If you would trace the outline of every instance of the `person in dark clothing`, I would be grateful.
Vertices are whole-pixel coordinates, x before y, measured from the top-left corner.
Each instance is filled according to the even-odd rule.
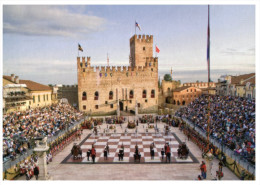
[[[36,178],[36,180],[38,180],[39,170],[39,168],[40,167],[36,166],[34,168],[34,174]]]
[[[109,153],[109,147],[107,143],[106,148],[108,155]]]
[[[90,153],[91,155],[91,151],[90,148],[87,152],[87,159],[89,162]]]
[[[105,147],[104,152],[104,159],[107,160],[107,151]]]
[[[164,157],[165,152],[163,148],[162,147],[161,153],[162,159],[163,161]]]

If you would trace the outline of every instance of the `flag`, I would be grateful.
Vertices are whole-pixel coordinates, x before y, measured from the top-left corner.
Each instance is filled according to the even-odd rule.
[[[80,44],[78,44],[78,50],[83,52],[83,50]]]
[[[208,72],[208,82],[210,82],[210,26],[209,17],[210,19],[209,14],[209,4],[208,6],[208,22],[207,37],[207,58]]]
[[[159,53],[160,51],[160,50],[156,45],[156,52]]]
[[[135,21],[135,26],[139,28],[140,32],[141,30],[140,25],[136,22]]]

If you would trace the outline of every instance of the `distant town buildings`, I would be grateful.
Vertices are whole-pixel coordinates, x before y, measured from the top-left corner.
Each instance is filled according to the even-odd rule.
[[[216,83],[216,92],[218,95],[231,96],[236,96],[243,97],[251,99],[255,99],[255,73],[251,73],[249,74],[245,74],[237,76],[233,76],[229,75],[222,76],[218,79],[218,83]]]

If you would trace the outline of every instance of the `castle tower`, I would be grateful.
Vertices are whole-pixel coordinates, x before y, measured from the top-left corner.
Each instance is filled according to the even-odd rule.
[[[153,36],[145,35],[134,35],[134,36],[130,38],[130,56],[131,62],[130,60],[131,67],[140,66],[145,66],[147,56],[148,58],[153,57]]]

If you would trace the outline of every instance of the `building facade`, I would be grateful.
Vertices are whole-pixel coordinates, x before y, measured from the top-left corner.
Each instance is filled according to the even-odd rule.
[[[173,104],[176,105],[187,105],[191,102],[193,101],[200,96],[201,96],[202,92],[203,91],[199,88],[187,86],[182,86],[184,87],[180,87],[173,90]]]
[[[158,58],[153,56],[153,36],[145,35],[135,35],[130,38],[130,51],[129,66],[91,66],[91,61],[90,57],[77,58],[78,82],[78,94],[79,110],[95,115],[102,115],[115,114],[120,111],[134,112],[138,106],[138,113],[152,113],[158,112]]]
[[[52,104],[52,98],[51,96],[52,92],[52,88],[48,86],[29,80],[20,80],[18,76],[14,76],[14,74],[10,75],[12,76],[3,76],[3,86],[5,86],[8,84],[24,84],[27,86],[21,88],[21,91],[25,92],[26,97],[27,95],[26,105],[26,109],[38,107],[42,107],[47,106]]]
[[[218,83],[216,83],[216,94],[226,96],[236,96],[243,97],[251,99],[255,99],[255,73],[251,73],[249,74],[245,74],[237,76],[225,75],[227,76],[222,76],[218,79]]]

